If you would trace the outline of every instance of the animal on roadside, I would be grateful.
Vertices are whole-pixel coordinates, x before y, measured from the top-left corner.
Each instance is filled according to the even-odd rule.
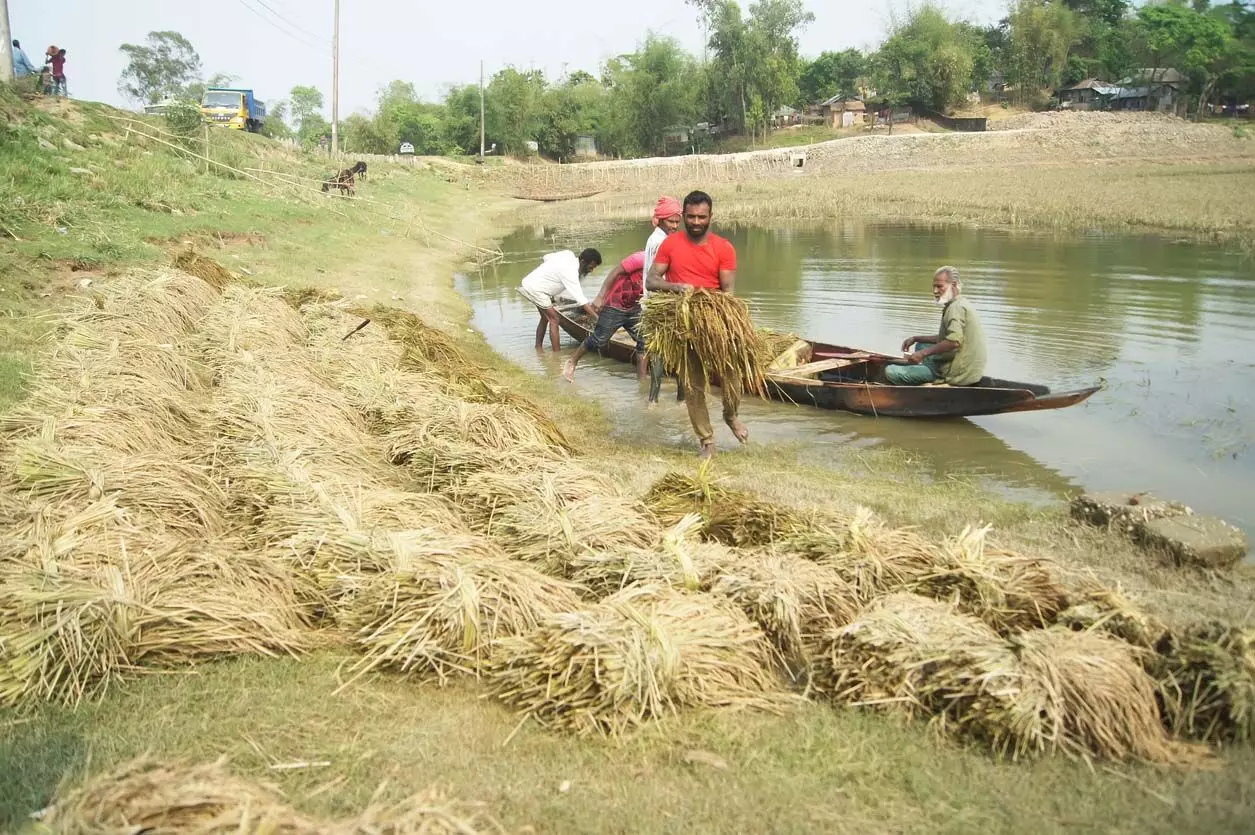
[[[333,188],[339,188],[342,195],[355,196],[355,181],[358,176],[365,178],[366,170],[366,163],[359,161],[352,167],[342,170],[337,174],[327,177],[322,184],[322,192],[328,192]]]

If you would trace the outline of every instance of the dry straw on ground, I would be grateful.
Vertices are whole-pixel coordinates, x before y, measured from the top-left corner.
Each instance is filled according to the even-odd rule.
[[[1059,753],[1084,758],[1131,759],[1152,762],[1197,762],[1198,751],[1171,742],[1159,721],[1153,686],[1129,647],[1105,636],[1059,629],[1027,631],[1008,642],[977,618],[956,612],[952,606],[903,592],[878,599],[849,625],[830,633],[817,654],[816,681],[839,702],[898,709],[915,716],[929,717],[943,729],[988,743],[996,752],[1014,759],[1034,754]]]
[[[710,381],[739,396],[746,393],[763,397],[766,391],[765,356],[768,351],[754,327],[745,301],[728,293],[699,290],[681,293],[655,293],[647,307],[643,323],[648,351],[661,359],[667,371],[687,380],[690,363],[698,361]]]
[[[707,538],[731,546],[755,546],[768,545],[780,538],[800,533],[809,528],[809,522],[799,513],[758,499],[750,493],[721,486],[710,462],[701,463],[693,476],[673,471],[666,474],[655,483],[644,497],[644,502],[664,525],[674,525],[689,514],[696,513],[702,518],[701,532]]]
[[[719,598],[652,587],[631,587],[596,604],[548,618],[541,627],[522,637],[504,640],[491,665],[490,684],[498,698],[546,726],[582,733],[622,734],[649,720],[666,717],[686,708],[713,707],[776,709],[785,703],[770,669],[770,648],[760,632],[737,608]]]
[[[89,780],[78,788],[63,788],[50,806],[36,815],[40,825],[63,835],[120,835],[124,833],[197,833],[201,835],[474,835],[481,832],[502,832],[501,828],[477,805],[452,800],[433,790],[394,803],[384,802],[377,796],[359,816],[339,821],[321,821],[300,813],[283,800],[277,787],[237,777],[227,769],[225,760],[203,765],[160,762],[142,757]]]
[[[1212,742],[1248,742],[1255,737],[1255,630],[1212,624],[1201,624],[1166,634],[1157,645],[1155,654],[1148,657],[1148,668],[1155,679],[1168,727],[1181,737]]]

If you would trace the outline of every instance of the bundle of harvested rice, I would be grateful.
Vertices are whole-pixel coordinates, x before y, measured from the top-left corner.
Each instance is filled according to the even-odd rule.
[[[212,287],[222,290],[236,280],[237,276],[216,261],[200,254],[190,247],[177,252],[172,260],[173,266],[182,271],[199,278]]]
[[[1019,690],[1019,668],[1010,646],[982,621],[956,612],[949,605],[908,593],[897,593],[877,599],[849,624],[831,632],[817,644],[813,659],[813,683],[837,701],[858,705],[896,708],[914,716],[929,717],[951,730],[985,733],[983,717],[1006,706]]]
[[[1189,628],[1165,634],[1158,643],[1154,654],[1147,658],[1148,670],[1154,679],[1167,727],[1178,736],[1215,743],[1248,741],[1255,737],[1255,630],[1216,624],[1198,624]]]
[[[114,496],[119,506],[130,512],[151,515],[171,529],[195,536],[225,531],[226,496],[207,468],[158,453],[116,454],[103,448],[60,446],[34,440],[16,443],[13,451],[12,474],[16,483],[32,497],[57,502],[77,500],[91,502],[105,496]]]
[[[809,668],[811,650],[829,633],[850,623],[858,615],[861,605],[854,587],[837,573],[819,564],[791,554],[748,553],[722,567],[710,589],[712,593],[729,598],[758,623],[780,652],[795,679]]]
[[[1141,610],[1117,591],[1095,587],[1070,595],[1068,608],[1059,613],[1055,622],[1074,631],[1096,631],[1111,635],[1138,648],[1153,649],[1165,635],[1167,628]]]
[[[708,590],[723,567],[735,561],[737,557],[730,549],[717,543],[702,542],[687,534],[700,526],[700,517],[693,513],[667,531],[657,547],[647,549],[626,547],[601,551],[584,550],[570,556],[567,564],[569,576],[575,581],[603,595],[615,594],[630,585],[656,585],[692,591]]]
[[[684,708],[729,706],[774,709],[785,703],[770,672],[770,648],[759,629],[730,603],[709,596],[648,587],[631,587],[594,605],[549,617],[537,630],[520,637],[503,640],[490,665],[491,688],[499,698],[545,725],[581,733],[622,734],[651,719],[664,717]]]
[[[51,805],[39,814],[40,824],[61,835],[112,835],[143,832],[162,833],[193,832],[208,835],[272,835],[325,835],[329,828],[299,814],[280,800],[277,788],[240,779],[227,771],[225,758],[208,765],[163,764],[143,757],[123,765],[112,772],[93,778],[77,789],[61,791]]]
[[[1042,560],[989,548],[985,542],[991,527],[976,528],[968,526],[957,536],[946,539],[937,549],[932,567],[916,580],[912,590],[935,598],[958,600],[961,609],[979,617],[1003,634],[1049,626],[1067,605],[1067,593],[1054,580]]]
[[[501,510],[520,502],[539,501],[553,507],[563,508],[575,502],[597,496],[614,495],[616,491],[612,481],[604,475],[591,471],[578,461],[543,458],[528,463],[525,467],[514,466],[506,470],[483,470],[472,473],[451,488],[450,494],[464,514],[474,523],[491,533],[494,516]]]
[[[781,357],[782,354],[795,346],[800,340],[796,334],[778,332],[768,329],[762,328],[757,331],[762,349],[762,362],[764,367],[770,367],[771,363]]]
[[[660,358],[668,372],[678,374],[681,379],[687,379],[689,363],[699,362],[709,378],[713,378],[725,389],[739,395],[746,393],[763,396],[766,390],[764,357],[766,350],[751,320],[745,301],[728,293],[699,290],[690,292],[656,294],[646,309],[643,325],[650,354]]]
[[[471,443],[433,439],[417,444],[408,432],[402,430],[384,437],[386,461],[404,468],[412,484],[420,489],[431,491],[457,491],[470,476],[479,473],[496,472],[522,475],[546,464],[559,462],[561,458],[552,447],[522,447],[507,451],[495,451],[483,448]]]
[[[911,531],[886,527],[869,509],[861,507],[849,518],[826,517],[787,534],[777,546],[782,550],[797,553],[834,570],[854,586],[860,599],[866,602],[880,595],[906,589],[932,568],[932,549],[926,541]]]
[[[520,502],[497,511],[492,520],[492,533],[516,558],[540,565],[544,570],[556,574],[568,574],[572,559],[582,553],[652,548],[658,545],[661,535],[660,527],[646,509],[633,501],[611,495],[591,497],[560,506],[539,500]]]
[[[1006,710],[1005,728],[1002,714],[985,716],[985,723],[1003,735],[1003,742],[1014,758],[1026,753],[1061,753],[1083,758],[1091,756],[1118,760],[1133,759],[1151,762],[1187,762],[1200,756],[1197,751],[1169,740],[1161,723],[1153,685],[1127,645],[1097,632],[1072,632],[1064,627],[1022,632],[1012,638],[1021,669],[1018,691]]]
[[[201,835],[472,835],[505,832],[479,805],[458,801],[433,788],[395,803],[382,800],[383,785],[360,814],[340,821],[319,821],[303,815],[284,802],[276,786],[244,780],[228,771],[225,758],[204,766],[161,762],[142,757],[89,780],[77,788],[61,787],[51,805],[35,815],[40,827],[64,835],[119,835],[123,833],[197,833]]]
[[[123,277],[101,283],[94,299],[85,305],[80,313],[70,316],[67,323],[72,332],[88,326],[97,338],[103,337],[169,340],[178,335],[189,333],[218,298],[217,290],[201,279],[171,270],[156,271],[136,270]]]
[[[369,318],[384,325],[393,339],[401,343],[406,353],[405,363],[418,365],[420,370],[426,370],[429,363],[453,373],[463,370],[476,370],[467,357],[446,333],[428,325],[417,315],[397,308],[381,305],[377,305],[366,311],[362,311],[362,318]]]
[[[305,344],[308,332],[300,316],[282,301],[282,290],[233,286],[224,292],[220,301],[208,310],[201,324],[195,342],[207,364],[217,373],[242,361],[275,356]]]
[[[657,481],[644,497],[644,502],[665,525],[673,525],[689,513],[698,513],[703,519],[702,533],[709,539],[733,546],[758,546],[772,544],[776,539],[794,535],[808,529],[810,523],[796,512],[758,499],[749,493],[720,486],[714,476],[711,462],[703,461],[693,477],[676,472],[669,472]]]
[[[246,653],[268,655],[296,653],[308,645],[290,577],[275,563],[228,543],[196,546],[183,542],[146,541],[142,534],[119,534],[110,542],[95,541],[75,551],[69,559],[39,568],[7,567],[0,575],[0,704],[12,705],[31,700],[54,700],[72,703],[100,692],[142,663],[176,665],[216,656]]]
[[[395,570],[380,574],[351,597],[338,618],[354,635],[354,642],[366,655],[354,666],[355,678],[383,665],[405,673],[434,674],[442,683],[453,673],[477,675],[499,639],[532,631],[548,616],[579,606],[574,587],[512,560],[492,557],[468,558],[465,554],[424,553],[404,560]]]
[[[432,440],[450,443],[469,443],[481,448],[499,451],[506,451],[526,447],[543,448],[549,446],[548,440],[531,419],[514,409],[503,405],[468,403],[449,398],[440,398],[414,410],[408,422],[389,434],[393,443],[420,446]]]

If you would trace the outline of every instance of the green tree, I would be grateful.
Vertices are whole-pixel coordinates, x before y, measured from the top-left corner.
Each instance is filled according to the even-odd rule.
[[[607,92],[602,131],[599,140],[604,151],[623,156],[666,153],[666,132],[673,127],[694,128],[702,113],[700,96],[705,88],[705,82],[695,60],[675,40],[650,33],[636,52],[611,59],[604,67],[602,80]]]
[[[278,139],[286,139],[292,137],[294,133],[287,123],[288,113],[288,103],[282,99],[268,102],[266,118],[261,130],[263,136]]]
[[[523,155],[528,153],[527,142],[536,142],[540,130],[541,112],[541,101],[545,88],[543,73],[536,71],[521,71],[513,67],[507,67],[494,75],[486,89],[486,120],[487,132],[508,154]]]
[[[153,104],[165,98],[189,97],[189,87],[199,80],[201,72],[201,62],[198,54],[190,42],[177,31],[154,31],[147,34],[144,45],[124,44],[118,47],[128,61],[118,81],[118,91],[127,98],[140,103]]]
[[[478,153],[480,138],[480,92],[477,85],[453,86],[445,96],[445,114],[442,127],[442,139],[446,146],[466,154]]]
[[[811,61],[803,61],[798,81],[799,93],[799,104],[803,106],[822,102],[834,96],[849,99],[859,96],[859,81],[866,73],[869,66],[865,55],[856,49],[848,49],[840,52],[825,51]]]
[[[1075,14],[1059,0],[1015,0],[1008,18],[1010,34],[1006,59],[1008,80],[1015,84],[1022,102],[1032,101],[1044,90],[1052,91],[1059,86],[1068,65],[1068,54],[1080,35]]]
[[[959,105],[973,87],[974,49],[968,30],[948,20],[937,6],[926,4],[911,12],[904,23],[895,23],[889,36],[873,59],[875,84],[878,94],[891,105],[907,102],[940,112],[946,112]]]
[[[567,159],[574,154],[576,137],[580,135],[592,135],[600,140],[604,132],[607,93],[594,77],[586,73],[578,73],[568,78],[565,84],[546,90],[542,98],[540,125],[538,140],[541,153],[557,159]]]
[[[352,153],[386,154],[396,152],[393,140],[377,119],[373,119],[359,113],[354,113],[340,123],[340,140],[345,151]]]
[[[1148,65],[1156,69],[1174,67],[1191,77],[1191,91],[1199,95],[1197,111],[1202,113],[1215,86],[1225,72],[1224,60],[1230,53],[1233,32],[1229,23],[1222,17],[1200,12],[1180,2],[1170,2],[1161,5],[1147,6],[1138,9],[1137,16],[1144,39],[1148,57]]]
[[[304,132],[305,122],[315,117],[323,125],[328,124],[322,119],[321,112],[324,102],[322,93],[313,86],[298,86],[293,87],[289,95],[291,113],[293,121],[299,131]]]

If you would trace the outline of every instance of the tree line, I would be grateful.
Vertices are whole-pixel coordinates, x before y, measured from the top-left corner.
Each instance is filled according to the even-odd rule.
[[[552,80],[539,71],[507,67],[492,75],[484,90],[486,140],[501,152],[523,156],[534,149],[553,160],[573,157],[578,136],[592,136],[602,155],[630,157],[702,150],[710,142],[708,128],[752,138],[765,134],[783,105],[801,109],[833,97],[867,99],[869,107],[908,105],[938,113],[951,113],[997,88],[1018,105],[1047,107],[1055,89],[1093,76],[1112,83],[1141,69],[1176,69],[1185,75],[1192,111],[1204,114],[1215,100],[1246,103],[1255,97],[1255,0],[1212,5],[1210,0],[1172,0],[1135,7],[1127,0],[1011,0],[1006,16],[993,26],[977,26],[927,2],[892,20],[883,42],[874,50],[825,51],[811,59],[800,55],[798,37],[814,17],[801,0],[756,0],[743,10],[737,0],[688,0],[708,36],[702,56],[689,53],[674,39],[649,32],[633,52],[610,59],[594,74],[580,70]],[[412,83],[397,79],[380,90],[373,110],[344,118],[338,127],[345,150],[362,153],[394,153],[405,141],[419,154],[473,154],[480,148],[480,90],[478,84],[452,86],[439,102],[423,102]],[[195,97],[225,76],[201,80],[200,59],[190,42],[176,32],[153,32],[144,45],[123,44],[128,61],[118,88],[133,100],[152,103],[164,98]],[[330,132],[319,89],[298,85],[285,100],[268,102],[267,133],[315,144]]]

